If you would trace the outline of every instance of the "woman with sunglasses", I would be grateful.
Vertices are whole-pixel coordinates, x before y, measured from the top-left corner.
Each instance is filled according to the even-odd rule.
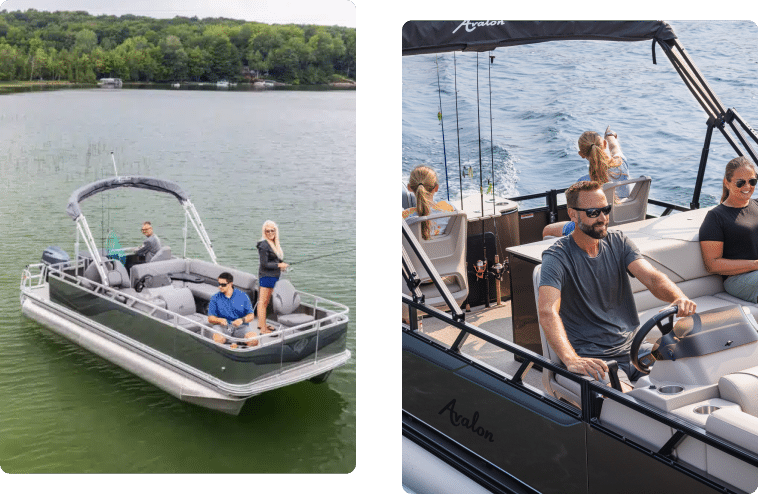
[[[594,181],[602,184],[621,181],[629,179],[629,170],[626,158],[621,149],[617,134],[608,126],[602,138],[599,133],[592,131],[585,131],[578,140],[578,154],[583,158],[587,159],[589,164],[589,173],[581,177],[576,181]],[[558,222],[546,226],[543,230],[543,237],[567,235],[573,231],[575,227],[574,222]],[[626,199],[630,193],[630,185],[625,185],[615,188],[615,199]]]
[[[283,262],[283,251],[281,247],[280,242],[278,227],[273,221],[267,220],[262,227],[262,238],[257,244],[260,258],[259,279],[260,290],[258,304],[258,328],[263,335],[274,331],[274,327],[266,324],[266,311],[272,295],[274,286],[278,280],[282,270],[287,268],[288,264]]]
[[[755,303],[758,299],[758,201],[751,199],[757,182],[755,165],[746,157],[733,158],[727,165],[724,177],[720,204],[708,212],[699,231],[699,237],[703,261],[708,272],[722,275],[724,279],[724,288],[726,292],[741,299]]]

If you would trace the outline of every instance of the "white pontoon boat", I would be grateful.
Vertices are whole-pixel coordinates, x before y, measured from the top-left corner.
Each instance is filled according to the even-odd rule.
[[[20,296],[22,312],[62,336],[142,378],[184,401],[236,415],[247,399],[263,392],[306,380],[324,382],[332,370],[346,363],[352,354],[346,349],[348,308],[344,305],[296,290],[284,278],[277,283],[268,322],[276,328],[276,332],[256,337],[258,346],[247,346],[248,341],[226,336],[226,344],[216,343],[211,336],[223,329],[208,324],[207,309],[211,296],[218,292],[217,278],[224,270],[233,274],[235,287],[246,293],[255,305],[258,291],[257,277],[252,274],[218,264],[210,239],[188,195],[176,183],[149,177],[122,176],[101,180],[82,187],[72,194],[66,211],[75,222],[77,231],[74,260],[58,247],[46,250],[42,262],[27,266],[23,271]],[[187,223],[191,223],[209,254],[210,261],[173,256],[169,246],[164,246],[147,262],[142,262],[134,254],[98,249],[86,220],[80,209],[80,202],[98,193],[124,187],[133,187],[173,195],[185,210],[184,249],[186,257]],[[84,240],[87,252],[79,252],[79,240]]]

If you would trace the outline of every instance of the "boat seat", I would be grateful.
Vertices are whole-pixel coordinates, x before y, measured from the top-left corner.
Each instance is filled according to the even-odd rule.
[[[758,366],[729,374],[721,377],[718,382],[718,386],[721,398],[738,404],[743,412],[758,418]]]
[[[752,452],[758,451],[758,418],[740,411],[734,408],[720,408],[711,413],[707,418],[705,428],[707,432]],[[709,445],[706,445],[707,467],[707,473],[721,479],[728,479],[729,483],[746,492],[754,492],[758,486],[758,469],[731,456]]]
[[[423,217],[412,217],[405,219],[406,222],[441,278],[447,278],[445,282],[455,301],[460,306],[468,296],[468,283],[466,265],[467,227],[467,216],[465,212],[458,211],[436,213]],[[424,296],[427,305],[443,309],[447,307],[442,297],[434,284],[424,282],[429,281],[430,277],[403,236],[403,245],[417,274],[423,283],[418,287]],[[444,232],[427,240],[422,239],[421,228],[422,221],[431,220],[448,219],[447,225]],[[406,285],[403,283],[403,293],[410,294]]]
[[[314,321],[316,317],[300,312],[296,312],[301,306],[299,295],[290,281],[285,279],[280,279],[275,285],[272,295],[272,299],[273,309],[279,323],[284,326],[291,327],[309,323]]]
[[[416,199],[414,194],[407,189],[407,186],[404,182],[402,185],[402,206],[404,210],[409,208],[416,207]]]
[[[609,203],[612,207],[609,217],[609,227],[642,220],[646,219],[646,212],[651,182],[651,177],[647,176],[641,176],[637,178],[616,182],[609,182],[603,185],[603,190]],[[614,201],[614,192],[617,187],[626,185],[634,185],[629,196],[619,201]]]
[[[171,260],[158,261],[147,263],[137,264],[131,267],[130,276],[132,286],[134,286],[142,277],[147,275],[154,276],[171,273],[185,272],[187,262],[183,259],[169,259]]]
[[[109,286],[115,288],[131,288],[131,283],[129,275],[123,264],[118,260],[107,260],[104,262],[107,280]],[[95,262],[91,262],[84,272],[83,277],[88,280],[98,283],[102,283],[100,274],[98,270]],[[83,280],[83,287],[91,289],[95,286]]]
[[[564,377],[548,369],[543,368],[542,376],[543,386],[546,390],[558,399],[562,399],[579,407],[581,402],[581,388],[579,384]],[[548,342],[541,324],[539,324],[540,339],[542,344],[543,356],[552,362],[563,366],[562,362],[553,351]],[[541,264],[535,267],[533,274],[533,280],[535,299],[538,308],[539,306],[538,296],[541,271]],[[539,321],[539,310],[538,312],[538,323]]]
[[[164,245],[150,258],[146,257],[146,261],[150,263],[168,260],[172,258],[171,249],[168,245]]]

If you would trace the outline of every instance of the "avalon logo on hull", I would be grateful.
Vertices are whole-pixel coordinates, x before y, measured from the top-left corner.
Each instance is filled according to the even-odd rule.
[[[488,20],[488,21],[473,21],[465,20],[451,33],[455,34],[461,27],[465,27],[467,32],[472,32],[478,27],[485,27],[499,25],[504,25],[505,21],[501,20],[495,21]]]
[[[456,403],[456,399],[452,399],[439,413],[441,415],[448,410],[449,414],[449,418],[452,425],[466,429],[470,429],[475,434],[485,439],[489,440],[489,442],[494,442],[494,437],[492,433],[480,426],[478,428],[476,425],[479,418],[479,414],[476,410],[473,416],[470,420],[469,418],[457,413],[454,408]]]

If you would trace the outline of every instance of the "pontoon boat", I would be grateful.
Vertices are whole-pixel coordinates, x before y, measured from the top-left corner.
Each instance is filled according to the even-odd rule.
[[[23,270],[20,299],[23,313],[64,337],[142,378],[184,401],[236,415],[247,399],[263,392],[305,380],[324,382],[332,370],[346,363],[352,354],[346,347],[348,308],[344,305],[296,290],[283,278],[277,285],[267,321],[276,329],[273,333],[255,337],[258,346],[247,346],[252,342],[227,336],[224,344],[215,342],[212,336],[224,329],[208,323],[207,309],[209,300],[218,290],[217,278],[224,270],[233,274],[235,287],[246,293],[255,305],[259,286],[255,275],[218,263],[208,235],[189,196],[174,182],[139,176],[117,176],[82,186],[71,195],[66,211],[76,224],[77,234],[73,260],[61,248],[48,248],[43,255],[43,262],[30,265]],[[173,195],[185,209],[184,257],[174,256],[166,244],[146,263],[124,249],[98,249],[79,203],[100,192],[129,187]],[[186,257],[188,221],[193,226],[210,257],[210,261]],[[86,244],[86,252],[79,252],[80,239]]]

